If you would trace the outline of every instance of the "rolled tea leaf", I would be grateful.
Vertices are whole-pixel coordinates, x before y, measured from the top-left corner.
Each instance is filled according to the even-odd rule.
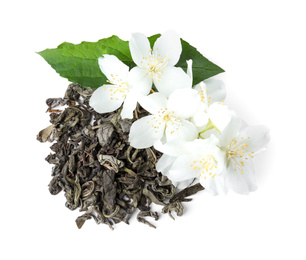
[[[70,84],[63,98],[59,103],[63,102],[68,105],[61,110],[49,109],[51,121],[54,126],[50,140],[54,142],[50,148],[52,152],[46,159],[52,165],[52,179],[49,185],[49,190],[52,195],[60,194],[62,190],[66,199],[66,207],[71,210],[79,208],[80,212],[86,213],[75,220],[78,228],[82,227],[85,221],[92,218],[98,224],[105,224],[113,230],[113,225],[122,222],[129,224],[128,219],[137,211],[141,211],[137,216],[137,221],[155,227],[144,218],[153,217],[156,221],[159,215],[150,208],[153,203],[163,207],[162,213],[168,213],[171,218],[174,211],[180,217],[183,213],[183,207],[182,202],[187,202],[187,197],[204,188],[198,185],[189,187],[175,196],[176,188],[167,177],[156,171],[155,164],[162,154],[153,148],[141,149],[135,149],[129,145],[128,139],[130,120],[124,120],[119,116],[120,109],[111,113],[101,115],[89,107],[88,99],[93,90],[82,88],[76,84]],[[138,114],[140,118],[148,115],[148,112],[140,108]],[[47,105],[58,103],[54,98]]]
[[[49,138],[52,133],[52,131],[55,126],[56,125],[51,125],[47,127],[39,132],[37,136],[37,140],[41,142],[46,142]]]

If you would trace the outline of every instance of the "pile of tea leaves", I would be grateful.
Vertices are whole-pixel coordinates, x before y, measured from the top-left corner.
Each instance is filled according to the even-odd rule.
[[[89,99],[95,90],[81,87],[77,84],[71,83],[66,91],[64,98],[50,98],[46,101],[50,115],[51,125],[39,132],[37,139],[41,142],[52,142],[52,153],[46,157],[46,161],[53,165],[52,172],[52,179],[49,185],[49,191],[53,196],[63,191],[66,199],[66,207],[73,211],[77,209],[84,213],[75,220],[77,225],[80,229],[87,220],[93,218],[97,224],[103,223],[113,229],[113,225],[122,222],[129,224],[129,219],[137,210],[137,220],[143,223],[155,228],[145,217],[151,217],[158,221],[159,214],[151,210],[152,203],[162,206],[161,213],[168,213],[173,218],[172,211],[179,216],[183,215],[183,207],[182,203],[192,200],[187,197],[205,189],[198,183],[178,192],[175,187],[167,177],[156,171],[155,166],[162,154],[153,148],[137,149],[131,147],[128,141],[128,137],[131,124],[136,120],[149,114],[139,106],[135,111],[134,119],[120,119],[120,109],[111,113],[101,114],[94,111],[89,105]]]

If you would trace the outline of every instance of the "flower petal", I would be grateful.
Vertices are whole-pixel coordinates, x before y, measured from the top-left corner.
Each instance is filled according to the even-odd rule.
[[[179,140],[192,141],[198,137],[198,132],[196,127],[190,122],[184,119],[182,119],[177,122],[173,123],[169,121],[166,126],[166,136],[167,142],[171,141],[172,140]]]
[[[144,95],[148,95],[152,86],[152,79],[146,74],[146,70],[138,67],[134,67],[129,73],[128,77],[128,81],[130,86],[132,90],[136,91],[141,94]]]
[[[192,86],[193,79],[192,66],[193,62],[191,59],[186,61],[187,63],[187,74],[190,78],[191,80],[191,84]]]
[[[226,96],[226,91],[224,83],[220,80],[219,80],[211,78],[210,79],[206,79],[204,82],[206,86],[208,99],[210,101],[209,103],[211,104],[215,102],[223,102]]]
[[[195,124],[199,129],[198,128],[199,132],[200,132],[204,130],[206,125],[209,123],[209,118],[207,113],[205,112],[203,107],[199,109],[193,116],[191,120],[191,122]],[[200,105],[202,106],[202,104]]]
[[[187,155],[183,155],[178,157],[174,162],[167,175],[167,176],[170,180],[179,182],[180,181],[184,181],[192,178],[196,178],[200,176],[201,170],[197,168],[195,170],[191,165],[193,164],[194,160],[200,160],[200,157],[198,158],[193,155],[189,154]]]
[[[158,161],[156,165],[156,169],[157,171],[162,173],[163,175],[167,175],[167,174],[173,163],[176,159],[176,157],[169,156],[165,154],[163,154]]]
[[[207,112],[209,117],[211,121],[218,130],[222,133],[222,132],[229,123],[231,121],[232,115],[232,111],[229,110],[227,106],[217,103],[215,103],[208,107],[208,111]]]
[[[130,129],[129,140],[130,144],[135,148],[140,149],[147,148],[152,146],[156,140],[160,140],[162,137],[164,133],[165,124],[163,123],[160,125],[155,127],[154,123],[155,119],[153,115],[149,115],[142,118],[138,120],[133,123]]]
[[[219,139],[220,139],[220,132],[219,132],[214,128],[211,129],[206,131],[205,131],[201,133],[200,132],[200,137],[204,139],[206,139],[212,136],[212,135]],[[198,130],[201,129],[202,132],[204,129],[198,128]]]
[[[254,170],[252,164],[248,162],[244,164],[243,173],[242,175],[239,171],[234,171],[235,167],[232,163],[228,166],[227,171],[225,178],[226,183],[231,189],[237,193],[248,195],[250,191],[254,191],[258,188],[257,187],[254,175]]]
[[[207,178],[205,179],[200,177],[200,182],[201,184],[205,189],[206,190],[213,195],[226,194],[228,190],[226,185],[225,184],[224,176],[222,175],[218,175],[213,178]]]
[[[168,100],[167,107],[169,110],[174,112],[174,115],[180,118],[184,118],[184,119],[192,117],[199,109],[201,104],[201,99],[197,91],[193,89],[186,88],[184,89],[178,89],[173,92],[169,97]]]
[[[89,102],[90,106],[94,108],[94,110],[98,112],[99,113],[106,113],[114,111],[120,107],[125,99],[122,94],[118,93],[114,93],[113,88],[114,90],[114,85],[106,85],[101,87],[100,87],[96,90],[94,92],[91,97]]]
[[[220,150],[217,146],[219,140],[213,135],[206,139],[196,139],[191,142],[187,142],[184,147],[186,152],[196,154],[203,155],[201,156],[212,154],[218,154]]]
[[[156,58],[159,54],[161,58],[165,57],[168,62],[168,66],[174,66],[179,60],[182,51],[182,47],[181,42],[179,35],[175,32],[171,30],[169,30],[163,34],[156,40],[153,48],[153,52]]]
[[[187,88],[191,88],[192,83],[190,78],[181,68],[175,67],[171,67],[173,68],[167,68],[163,70],[163,74],[159,76],[154,75],[153,80],[155,85],[159,92],[163,94],[168,97],[174,90],[178,89]]]
[[[227,126],[224,129],[221,135],[220,140],[220,146],[224,148],[226,148],[233,140],[237,135],[240,130],[242,123],[242,121],[236,114],[232,113],[231,119]]]
[[[113,81],[113,84],[117,84],[120,82],[120,78],[123,82],[126,82],[128,77],[129,67],[119,60],[116,56],[112,55],[104,54],[102,58],[101,56],[98,60],[99,65],[102,72],[108,79],[109,81]]]
[[[140,105],[151,114],[158,114],[158,111],[162,108],[166,108],[167,103],[167,99],[163,94],[159,93],[154,93],[147,96],[143,97],[142,96],[139,100]]]
[[[144,62],[143,64],[142,62],[144,57],[147,57],[151,55],[151,49],[149,41],[145,35],[140,33],[134,33],[131,38],[129,44],[130,49],[133,60],[140,68],[145,68]]]
[[[134,93],[132,92],[131,92],[127,94],[125,100],[123,104],[123,109],[122,107],[121,115],[122,119],[129,118],[127,119],[132,119],[133,117],[133,111],[135,110],[137,103],[137,96],[132,94]]]
[[[254,152],[254,154],[259,152],[265,149],[270,139],[269,133],[269,129],[265,126],[260,125],[256,126],[251,126],[244,129],[240,132],[236,138],[238,140],[247,143],[249,151]]]
[[[181,139],[177,139],[166,142],[163,145],[162,141],[158,141],[154,143],[154,148],[159,151],[166,155],[176,157],[181,155],[186,154],[186,141],[185,141]]]

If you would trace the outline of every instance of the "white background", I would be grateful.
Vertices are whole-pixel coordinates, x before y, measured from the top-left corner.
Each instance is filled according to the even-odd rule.
[[[287,0],[225,1],[158,1],[89,1],[20,1],[3,1],[0,5],[1,39],[0,43],[1,123],[1,166],[0,193],[1,197],[0,250],[1,259],[103,259],[226,259],[306,259],[305,244],[306,225],[305,202],[306,195],[305,146],[305,91],[306,50],[305,29],[306,21],[304,1]],[[53,197],[48,190],[48,184],[51,178],[51,166],[44,159],[49,153],[49,144],[42,144],[36,141],[36,133],[48,125],[45,101],[48,97],[62,97],[69,82],[60,76],[35,52],[54,47],[65,41],[77,44],[83,41],[96,41],[114,34],[128,41],[132,32],[142,32],[148,36],[168,30],[175,29],[181,37],[197,48],[205,56],[227,71],[219,77],[225,82],[227,89],[226,103],[240,115],[249,125],[264,124],[271,129],[271,141],[267,151],[257,156],[254,160],[259,189],[247,197],[232,192],[225,196],[214,197],[204,192],[197,194],[192,202],[186,204],[185,215],[173,221],[166,215],[161,215],[156,231],[132,219],[129,226],[123,223],[116,226],[113,232],[105,225],[96,225],[93,220],[86,222],[82,229],[78,230],[74,221],[82,213],[69,211],[64,205],[65,201],[63,193]]]

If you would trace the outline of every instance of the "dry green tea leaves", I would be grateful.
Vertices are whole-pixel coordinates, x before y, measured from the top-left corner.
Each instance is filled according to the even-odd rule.
[[[49,138],[52,133],[53,128],[54,130],[55,125],[51,125],[46,128],[40,131],[37,136],[37,140],[41,142],[45,142],[48,141]]]
[[[63,191],[66,198],[66,207],[72,210],[79,208],[79,212],[86,212],[75,220],[77,225],[80,229],[88,219],[94,219],[97,224],[107,224],[112,230],[114,224],[122,222],[129,224],[129,220],[136,210],[139,211],[136,218],[140,222],[155,228],[146,218],[151,217],[158,221],[158,213],[151,211],[152,203],[162,206],[162,213],[167,213],[173,218],[171,213],[175,211],[178,216],[184,215],[182,202],[192,200],[185,197],[204,189],[199,183],[177,193],[175,187],[168,178],[155,170],[156,163],[162,154],[153,148],[141,149],[136,149],[130,146],[128,142],[129,129],[134,120],[121,120],[120,115],[120,110],[105,114],[98,114],[89,105],[89,99],[94,90],[83,88],[73,82],[68,88],[63,98],[53,98],[47,100],[48,109],[51,125],[39,132],[37,139],[41,142],[54,142],[50,148],[52,153],[45,158],[49,163],[54,165],[52,169],[52,178],[49,184],[49,191],[53,196]],[[139,118],[147,115],[146,111],[138,107],[136,113]],[[63,108],[55,109],[59,106],[66,106]]]

